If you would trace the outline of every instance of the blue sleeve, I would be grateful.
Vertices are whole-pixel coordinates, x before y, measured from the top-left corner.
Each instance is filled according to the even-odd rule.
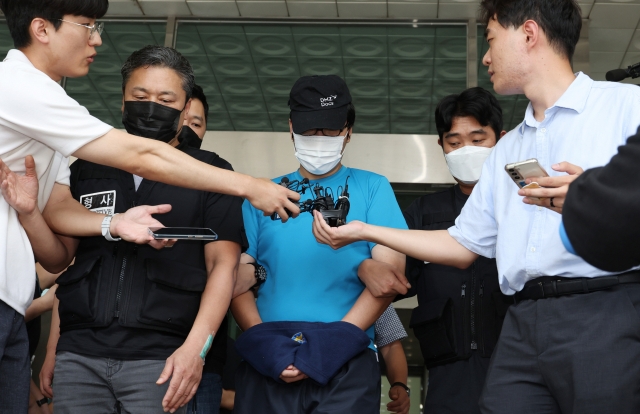
[[[575,255],[577,255],[569,239],[563,222],[561,222],[559,230],[560,233],[560,237],[563,244],[567,251]]]
[[[367,223],[379,226],[401,229],[408,229],[406,222],[398,204],[391,185],[385,177],[376,175],[372,175],[369,179],[369,207],[367,213]],[[374,248],[377,243],[369,243],[370,251]]]
[[[247,239],[249,246],[246,253],[258,261],[258,236],[259,218],[254,207],[250,204],[248,200],[245,200],[242,206],[242,210],[245,230]]]

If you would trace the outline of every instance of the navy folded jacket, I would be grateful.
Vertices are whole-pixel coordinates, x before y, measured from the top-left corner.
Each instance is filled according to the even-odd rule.
[[[237,338],[235,345],[239,355],[260,373],[279,382],[283,382],[279,377],[288,365],[293,365],[312,379],[322,385],[326,385],[348,361],[368,348],[370,341],[368,335],[356,326],[346,322],[339,321],[330,323],[314,322],[268,322],[257,325],[249,329]]]

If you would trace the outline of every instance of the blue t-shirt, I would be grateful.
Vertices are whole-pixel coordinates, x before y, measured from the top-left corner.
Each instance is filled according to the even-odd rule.
[[[243,211],[246,232],[250,248],[245,252],[266,268],[268,276],[266,282],[259,289],[257,303],[259,313],[264,322],[279,321],[328,322],[340,321],[354,305],[364,288],[357,275],[357,270],[362,261],[371,258],[371,251],[376,244],[360,241],[336,250],[315,240],[312,231],[313,215],[307,212],[284,223],[279,220],[274,221],[245,201]],[[335,200],[344,186],[348,176],[350,208],[346,222],[357,220],[376,225],[403,229],[407,226],[388,180],[384,177],[367,171],[343,167],[332,176],[310,182],[312,188],[316,183],[333,190]],[[286,176],[291,181],[304,179],[297,171]],[[308,191],[301,197],[301,201],[312,198],[312,194]],[[373,342],[374,330],[372,326],[366,331]],[[273,180],[279,183],[282,177]]]

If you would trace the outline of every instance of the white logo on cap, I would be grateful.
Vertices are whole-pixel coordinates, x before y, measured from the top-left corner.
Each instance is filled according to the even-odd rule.
[[[333,106],[334,104],[333,100],[337,99],[337,95],[332,95],[325,98],[320,98],[321,107],[322,106]]]

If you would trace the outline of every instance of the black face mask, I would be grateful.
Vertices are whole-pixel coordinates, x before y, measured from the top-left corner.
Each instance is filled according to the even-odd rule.
[[[202,144],[202,140],[191,128],[187,126],[183,126],[181,131],[179,137],[180,142],[184,142],[186,139],[186,143],[189,147],[200,149]]]
[[[180,116],[182,111],[149,101],[125,101],[122,117],[122,122],[127,132],[133,135],[154,139],[168,143],[176,136],[179,126]]]

